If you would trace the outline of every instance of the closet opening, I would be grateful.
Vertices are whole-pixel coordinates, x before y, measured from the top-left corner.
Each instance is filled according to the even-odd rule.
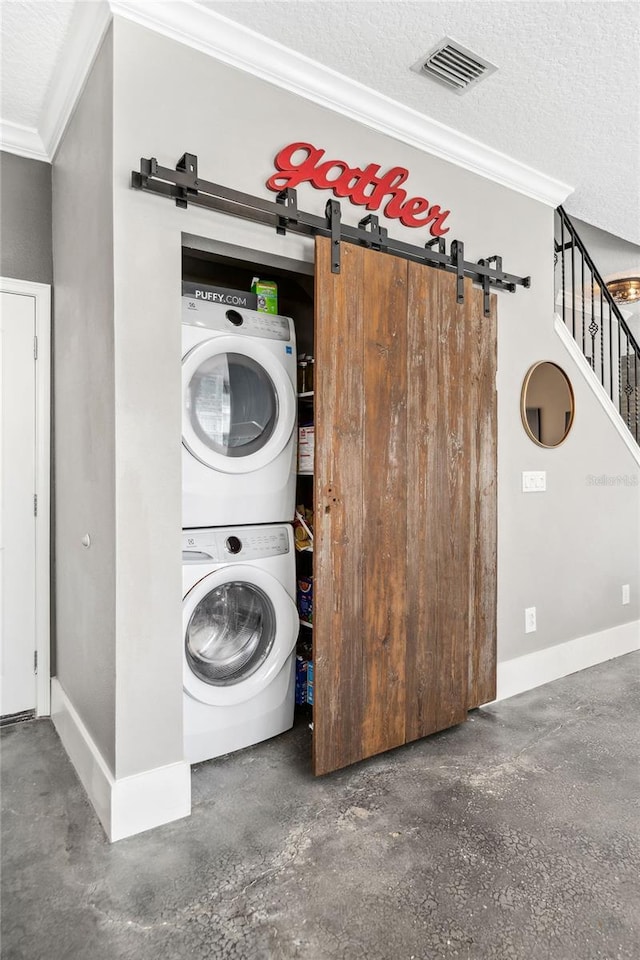
[[[183,428],[183,609],[185,754],[191,763],[211,759],[279,735],[293,736],[298,745],[291,755],[311,757],[313,718],[313,507],[314,347],[314,264],[191,235],[182,236],[183,405],[189,406],[192,423]],[[290,438],[283,433],[284,448],[270,459],[267,452],[257,469],[242,470],[257,455],[262,421],[269,421],[272,436],[285,416],[285,399],[277,388],[283,370],[283,391],[289,376],[294,403]],[[277,285],[277,312],[256,315],[252,284],[256,278]],[[188,387],[185,380],[186,359],[206,343],[209,334],[225,348],[198,365]],[[291,319],[294,340],[280,339],[279,317]],[[300,432],[306,439],[304,458],[298,444]],[[262,347],[279,370],[267,367]],[[209,436],[213,451],[197,446]],[[287,490],[283,489],[283,471],[290,470]],[[211,324],[202,336],[198,324]],[[230,455],[228,464],[219,454],[226,450]],[[212,514],[203,498],[213,500]],[[190,443],[191,427],[199,435]]]

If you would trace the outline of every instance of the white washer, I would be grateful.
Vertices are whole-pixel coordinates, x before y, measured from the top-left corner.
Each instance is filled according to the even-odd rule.
[[[183,665],[185,758],[192,764],[249,746],[288,730],[293,724],[295,689],[295,647],[299,629],[299,620],[295,603],[295,553],[292,527],[288,525],[257,526],[183,531]]]
[[[290,318],[201,301],[186,295],[182,299],[182,353],[183,528],[292,521],[295,508],[296,457],[296,352],[294,324]]]

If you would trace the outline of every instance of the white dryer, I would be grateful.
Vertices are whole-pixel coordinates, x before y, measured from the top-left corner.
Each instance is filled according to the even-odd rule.
[[[292,522],[295,508],[296,458],[296,352],[294,324],[290,318],[216,304],[186,296],[182,298],[182,359],[183,528],[273,522]]]
[[[188,530],[183,532],[183,666],[185,758],[192,764],[249,746],[286,731],[293,725],[295,689],[295,647],[299,629],[299,620],[295,603],[295,553],[292,527],[288,525],[259,526]]]

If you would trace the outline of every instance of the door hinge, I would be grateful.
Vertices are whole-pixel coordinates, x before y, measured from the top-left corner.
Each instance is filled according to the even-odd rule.
[[[34,652],[34,673],[37,674],[38,670],[38,654],[37,650],[35,651]]]
[[[34,335],[34,360],[38,360],[38,339],[37,335]]]
[[[38,513],[38,498],[37,494],[34,494],[33,499],[34,516],[37,517]]]

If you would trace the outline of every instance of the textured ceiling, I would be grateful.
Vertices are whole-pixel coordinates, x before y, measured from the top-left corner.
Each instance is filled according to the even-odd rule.
[[[315,60],[543,172],[576,186],[566,207],[577,216],[636,243],[640,242],[640,129],[637,118],[640,99],[640,5],[636,2],[574,2],[454,0],[370,0],[366,2],[311,0],[257,0],[239,3],[228,0],[197,0],[205,6]],[[462,96],[410,71],[409,67],[446,34],[497,65],[500,70]]]
[[[37,127],[40,121],[43,102],[66,32],[74,5],[73,0],[42,0],[27,2],[16,0],[2,0],[0,7],[1,22],[0,115],[3,120],[29,127]]]
[[[571,213],[620,237],[640,243],[640,129],[637,116],[640,99],[640,4],[635,0],[424,0],[204,0],[195,2],[236,21],[532,167],[576,187],[566,206]],[[31,127],[41,127],[47,89],[73,9],[74,0],[0,0],[2,20],[0,119]],[[462,97],[410,71],[410,65],[446,34],[499,66],[498,71]]]

